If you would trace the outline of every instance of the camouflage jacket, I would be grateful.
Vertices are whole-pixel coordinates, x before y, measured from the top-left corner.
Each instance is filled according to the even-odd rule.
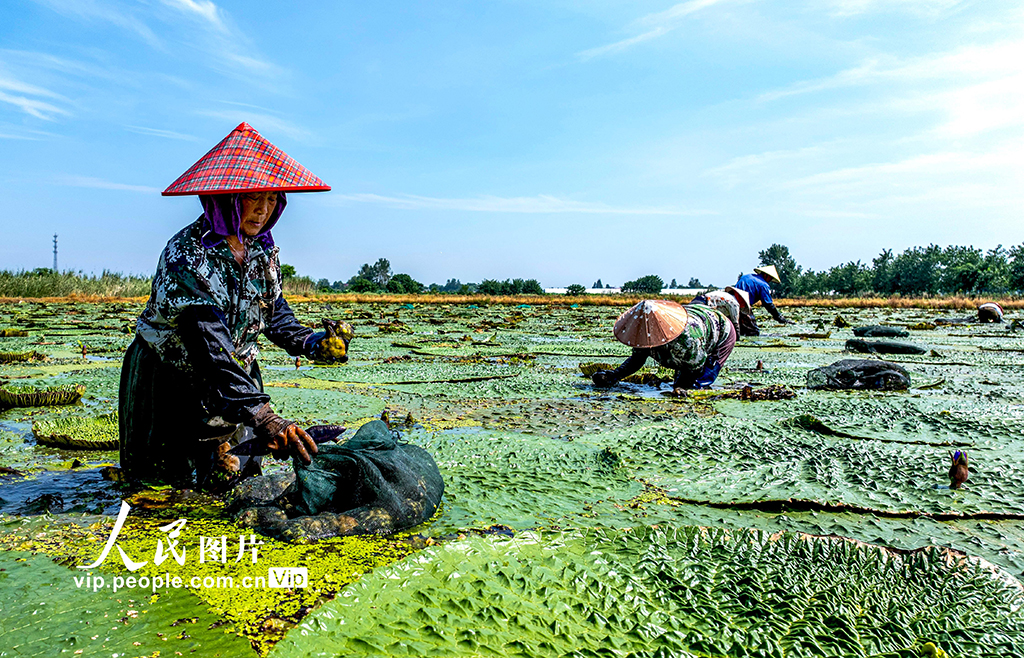
[[[729,338],[729,328],[725,325],[731,321],[721,312],[704,305],[693,304],[685,306],[688,316],[687,323],[681,335],[667,344],[651,348],[634,348],[630,357],[611,373],[617,381],[641,369],[649,356],[662,366],[676,371],[677,384],[700,373],[705,366],[718,359],[718,346]]]
[[[230,357],[249,374],[258,355],[257,339],[262,332],[293,355],[304,354],[306,339],[314,332],[299,324],[282,296],[281,274],[277,246],[268,250],[255,240],[247,242],[247,253],[244,265],[237,264],[225,240],[208,249],[201,244],[205,224],[201,217],[173,237],[168,243],[160,258],[147,306],[137,322],[137,334],[156,351],[163,361],[185,372],[191,372],[197,359],[190,359],[177,323],[182,311],[190,307],[213,307],[221,320],[226,336],[218,336],[223,344],[231,344]]]

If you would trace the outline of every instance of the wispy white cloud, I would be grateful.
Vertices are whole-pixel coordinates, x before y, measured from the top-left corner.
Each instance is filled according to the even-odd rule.
[[[139,126],[130,126],[125,126],[126,130],[139,134],[186,141],[200,141],[194,136],[167,130],[143,127]]]
[[[309,131],[303,128],[276,116],[257,112],[250,112],[242,110],[227,109],[223,110],[211,110],[198,112],[203,116],[223,119],[235,125],[244,121],[248,123],[257,130],[261,132],[274,132],[286,135],[294,140],[305,142],[310,140],[312,135]]]
[[[241,31],[233,26],[227,13],[211,0],[161,0],[162,11],[158,5],[125,3],[118,0],[34,0],[69,18],[89,22],[105,22],[135,34],[157,49],[167,51],[172,45],[171,31],[164,29],[160,31],[163,38],[158,38],[149,24],[154,21],[179,28],[180,41],[187,44],[188,48],[205,52],[212,56],[207,59],[209,67],[234,75],[280,76],[284,69],[258,57],[258,46]],[[199,36],[194,33],[196,24],[202,32]],[[181,22],[183,18],[188,20],[187,28]]]
[[[62,96],[51,91],[22,81],[7,74],[0,70],[0,103],[6,103],[14,106],[26,113],[37,118],[45,120],[52,120],[55,115],[68,115],[67,111],[53,104],[54,101],[64,100]],[[48,100],[43,100],[34,97],[41,97]]]
[[[219,8],[211,1],[207,0],[162,0],[164,4],[183,11],[207,23],[212,27],[220,31],[226,32],[227,29],[222,21]]]
[[[58,184],[75,187],[124,191],[143,193],[156,193],[161,192],[159,188],[148,186],[126,184],[109,181],[94,177],[71,175],[58,177],[55,181]]]
[[[365,193],[337,194],[331,196],[331,202],[353,202],[379,204],[394,208],[412,210],[444,210],[474,212],[548,214],[575,213],[581,214],[656,215],[699,215],[716,214],[709,211],[684,209],[610,206],[606,204],[575,201],[546,195],[530,197],[504,197],[484,196],[476,198],[438,198],[404,194],[389,196]]]
[[[12,77],[7,76],[0,70],[0,88],[9,91],[47,97],[57,99],[62,98],[60,95],[38,86],[26,83]]]
[[[833,14],[841,17],[850,16],[882,11],[887,12],[899,12],[930,16],[940,16],[964,4],[963,0],[831,0],[825,5],[831,8]]]
[[[871,58],[856,66],[823,78],[801,82],[763,94],[757,99],[768,101],[799,94],[887,81],[919,82],[966,79],[974,81],[1020,75],[1024,70],[1024,37],[987,44],[966,46],[955,50],[935,53],[904,59],[880,56]]]
[[[601,56],[620,52],[640,43],[662,36],[670,31],[670,28],[662,27],[657,27],[642,34],[598,47],[585,50],[577,53],[577,58],[582,61],[586,61]]]
[[[880,109],[904,113],[940,112],[944,117],[934,131],[950,135],[969,135],[1006,127],[1024,125],[1024,38],[968,47],[904,59],[887,56],[874,57],[860,64],[827,77],[800,82],[762,94],[756,99],[765,103],[787,97],[843,88],[876,86],[882,89],[883,100],[874,102]]]
[[[576,56],[580,61],[587,61],[602,56],[620,52],[638,44],[663,36],[680,26],[685,18],[703,9],[725,1],[726,0],[690,0],[677,4],[664,11],[649,14],[634,21],[634,25],[641,28],[645,28],[641,34],[604,45],[579,52]]]
[[[117,6],[95,0],[34,0],[40,4],[46,6],[66,17],[81,20],[106,22],[133,33],[154,47],[162,49],[162,42],[144,21],[138,17],[137,12],[133,7]]]

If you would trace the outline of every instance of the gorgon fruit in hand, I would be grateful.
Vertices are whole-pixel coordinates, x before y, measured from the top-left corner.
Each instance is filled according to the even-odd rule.
[[[354,337],[354,331],[351,325],[346,322],[333,321],[324,319],[323,324],[326,334],[319,344],[314,360],[326,362],[342,362],[347,361],[347,349],[349,341]]]

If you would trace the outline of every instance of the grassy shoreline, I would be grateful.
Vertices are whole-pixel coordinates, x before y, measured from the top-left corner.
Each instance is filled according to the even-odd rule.
[[[311,302],[345,304],[369,303],[390,304],[461,304],[562,306],[576,304],[582,306],[608,306],[617,307],[631,305],[645,298],[641,295],[584,295],[580,296],[548,295],[493,296],[485,295],[376,294],[342,293],[299,295],[285,293],[289,303],[307,303]],[[914,308],[944,310],[972,310],[982,303],[995,301],[1007,310],[1024,308],[1024,297],[977,297],[955,296],[927,298],[878,297],[860,298],[799,298],[777,299],[776,304],[781,307],[882,308]],[[31,297],[0,297],[0,304],[30,303],[145,303],[148,296],[116,296],[81,294],[70,294],[65,296]],[[685,303],[689,301],[689,297],[653,296]]]

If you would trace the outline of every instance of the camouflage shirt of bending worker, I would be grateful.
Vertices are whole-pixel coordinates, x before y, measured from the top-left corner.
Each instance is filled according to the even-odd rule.
[[[681,335],[667,344],[651,348],[649,353],[660,365],[674,370],[697,371],[704,367],[710,356],[717,356],[718,346],[728,335],[725,323],[731,322],[723,313],[706,306],[693,304],[685,307],[688,317],[685,327]]]
[[[192,371],[185,348],[175,331],[177,316],[188,306],[213,306],[223,313],[234,348],[232,357],[248,371],[258,355],[257,337],[270,323],[276,301],[282,292],[278,247],[266,249],[256,240],[248,240],[244,265],[238,266],[225,239],[210,248],[203,247],[201,239],[205,228],[202,216],[197,221],[183,229],[169,241],[160,258],[148,303],[137,324],[138,335],[154,348],[164,362],[186,372]]]

